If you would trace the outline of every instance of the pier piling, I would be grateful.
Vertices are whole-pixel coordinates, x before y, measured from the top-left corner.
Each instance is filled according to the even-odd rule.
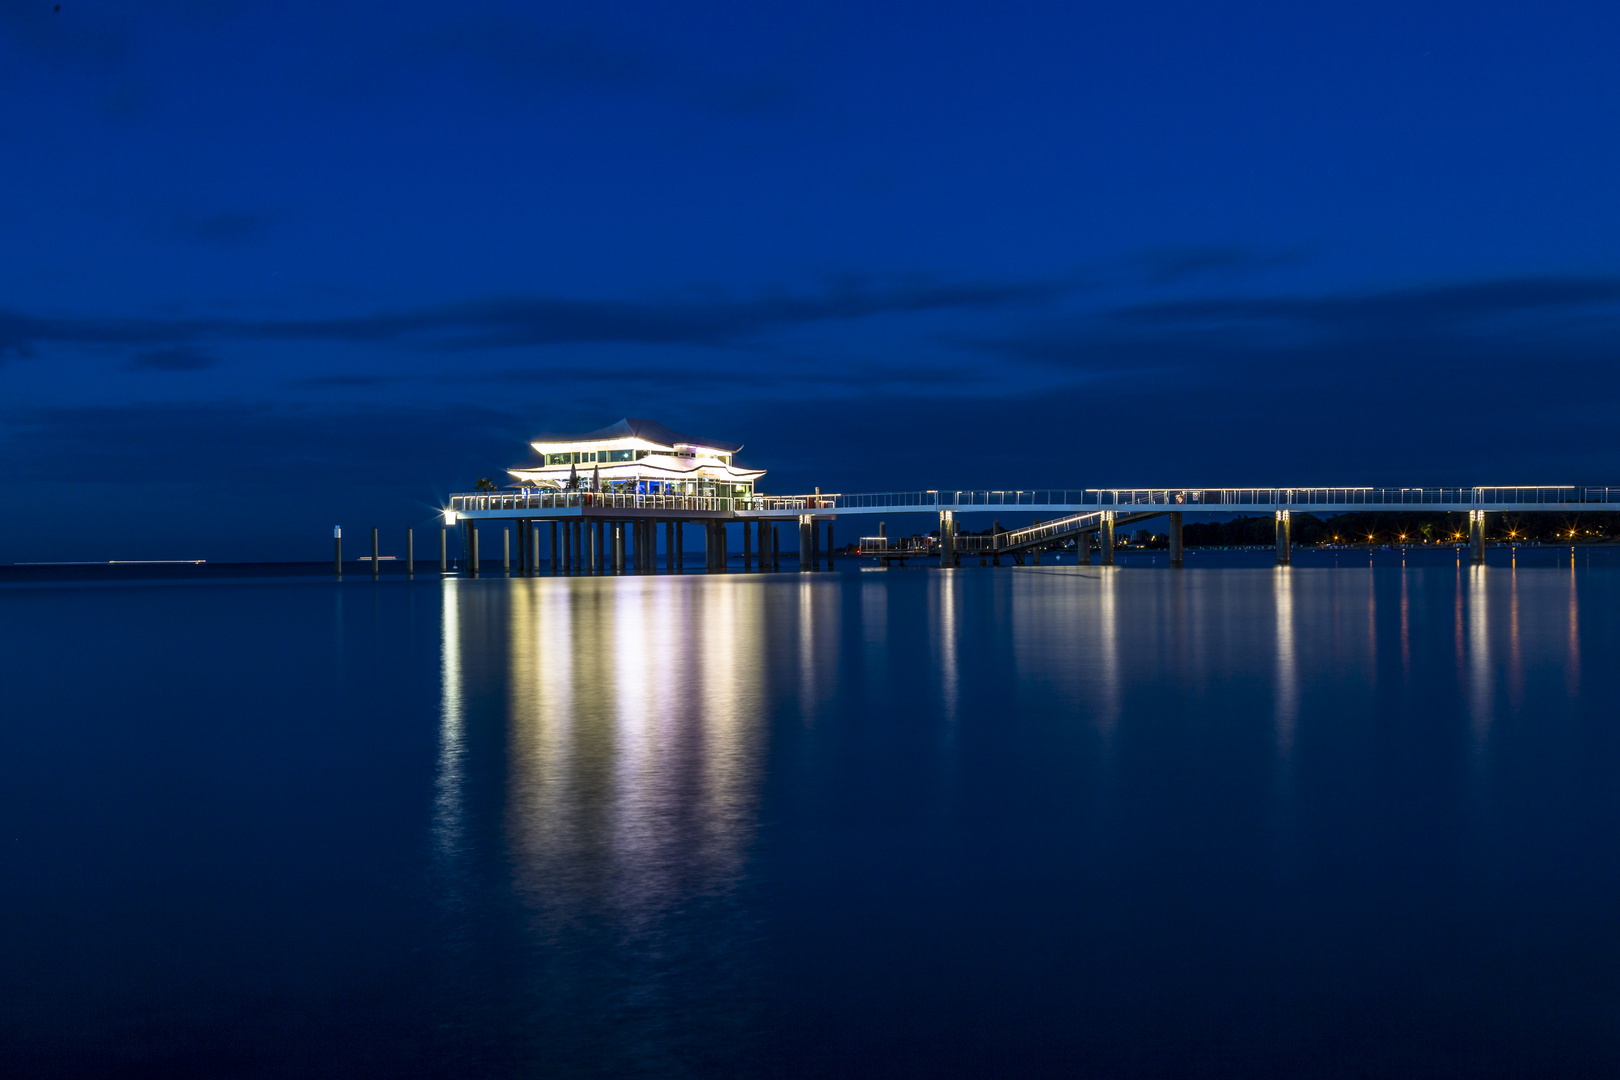
[[[334,527],[334,571],[337,576],[341,576],[342,572],[341,546],[341,527]]]
[[[1288,509],[1275,510],[1277,565],[1288,565],[1291,560],[1291,527]]]
[[[440,534],[440,573],[448,573],[448,529],[441,527]]]
[[[1101,544],[1101,564],[1105,566],[1114,566],[1114,511],[1104,511],[1099,533]]]
[[[480,568],[479,535],[479,531],[476,526],[469,528],[468,532],[469,552],[468,556],[470,573],[476,575]]]
[[[1179,567],[1183,565],[1183,517],[1181,512],[1173,512],[1168,515],[1169,523],[1169,533],[1170,565]]]
[[[378,576],[380,567],[379,552],[380,554],[379,541],[379,530],[376,526],[371,531],[371,568],[374,577]]]
[[[406,561],[408,574],[414,574],[414,529],[407,529]]]

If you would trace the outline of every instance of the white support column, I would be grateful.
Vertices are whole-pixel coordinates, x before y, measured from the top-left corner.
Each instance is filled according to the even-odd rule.
[[[1485,511],[1479,509],[1469,510],[1471,563],[1482,564],[1484,560]]]
[[[1099,535],[1101,543],[1101,564],[1105,566],[1114,566],[1114,519],[1115,511],[1102,511],[1102,519]]]
[[[939,514],[940,536],[940,568],[947,568],[954,565],[954,527],[953,512],[948,510],[940,510]]]
[[[1277,565],[1288,565],[1291,561],[1291,534],[1290,513],[1289,509],[1280,509],[1275,512],[1276,526],[1276,541]]]

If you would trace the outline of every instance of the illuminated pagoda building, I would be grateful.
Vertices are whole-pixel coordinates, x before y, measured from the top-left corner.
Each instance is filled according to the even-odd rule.
[[[673,495],[748,499],[765,471],[738,467],[734,459],[742,445],[686,435],[649,420],[628,417],[608,427],[584,435],[544,437],[531,443],[542,464],[507,469],[520,487],[548,490],[581,490],[612,494]]]

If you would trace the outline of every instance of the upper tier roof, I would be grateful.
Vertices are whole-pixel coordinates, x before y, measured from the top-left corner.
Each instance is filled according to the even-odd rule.
[[[535,438],[532,443],[548,445],[603,442],[621,439],[636,438],[660,446],[690,445],[727,453],[736,453],[742,449],[742,445],[710,439],[694,437],[675,431],[653,421],[636,418],[625,418],[612,425],[584,435],[548,435]]]

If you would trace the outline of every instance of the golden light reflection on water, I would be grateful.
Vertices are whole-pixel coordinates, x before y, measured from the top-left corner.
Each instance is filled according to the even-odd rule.
[[[1470,566],[1468,585],[1469,648],[1470,662],[1469,701],[1471,718],[1476,742],[1483,743],[1488,736],[1493,717],[1494,685],[1489,644],[1489,616],[1486,568],[1481,565]]]
[[[1529,694],[1527,683],[1538,665],[1556,666],[1572,697],[1580,679],[1577,583],[1552,576],[1549,571],[1447,567],[1440,573],[1421,567],[1338,570],[1293,567],[1208,573],[1148,573],[1135,567],[1075,571],[1070,582],[1051,572],[1025,571],[1006,577],[1007,611],[993,616],[1010,624],[1019,685],[1054,690],[1080,714],[1088,716],[1104,739],[1132,722],[1134,700],[1149,700],[1161,687],[1174,686],[1192,702],[1259,678],[1269,685],[1268,711],[1274,727],[1276,754],[1285,762],[1297,753],[1301,733],[1324,706],[1323,694],[1354,694],[1372,716],[1382,709],[1378,676],[1382,658],[1402,672],[1401,693],[1432,687],[1437,659],[1458,687],[1477,745],[1483,745],[1503,710],[1522,713]],[[959,615],[965,627],[988,614],[968,602]]]
[[[441,731],[436,776],[434,840],[442,857],[452,855],[459,846],[463,835],[462,781],[465,753],[465,740],[462,681],[460,615],[455,579],[446,579],[441,616]]]
[[[1116,590],[1116,567],[1105,567],[1102,572],[1099,588],[1098,625],[1100,692],[1100,705],[1097,722],[1100,733],[1106,738],[1111,737],[1118,727],[1123,707],[1123,688],[1120,667],[1119,632],[1119,619]]]
[[[1578,695],[1581,675],[1579,622],[1578,583],[1574,558],[1572,551],[1569,579],[1567,624],[1568,629],[1566,655],[1564,665],[1567,695],[1573,699]]]
[[[634,918],[653,915],[696,891],[723,890],[738,877],[751,841],[762,768],[767,672],[779,699],[810,727],[841,714],[841,628],[847,614],[856,646],[847,657],[867,699],[889,680],[951,727],[998,715],[998,698],[977,698],[1003,656],[1012,663],[1010,693],[1039,692],[1111,743],[1142,703],[1150,715],[1173,692],[1192,716],[1207,702],[1253,695],[1221,721],[1274,724],[1275,755],[1286,764],[1303,751],[1326,694],[1354,694],[1374,714],[1380,649],[1413,675],[1392,692],[1428,680],[1437,662],[1465,702],[1476,746],[1484,747],[1496,722],[1519,712],[1526,685],[1556,663],[1571,697],[1581,681],[1578,577],[1550,571],[1448,567],[1440,573],[1280,569],[1202,573],[1109,568],[1024,568],[1006,574],[852,575],[790,579],[629,577],[444,581],[441,726],[434,836],[440,851],[452,854],[467,841],[470,741],[502,740],[501,838],[518,895],[547,911],[600,904]],[[1380,625],[1377,594],[1400,599]],[[930,643],[929,660],[917,666],[913,637]],[[488,723],[497,698],[504,724],[496,734]]]
[[[501,650],[483,668],[505,667],[505,748],[504,835],[515,893],[534,908],[564,919],[588,909],[607,909],[632,927],[683,899],[724,890],[738,876],[751,839],[764,734],[761,701],[762,590],[740,581],[647,577],[606,579],[516,579],[490,583],[481,602],[505,606],[504,624],[473,640],[463,611],[471,591],[446,581],[444,626],[444,745],[459,739],[468,681],[459,669],[474,648]],[[465,778],[456,768],[443,767],[440,778],[442,815]]]
[[[931,594],[933,610],[933,623],[937,630],[937,647],[940,689],[946,721],[953,722],[958,719],[959,680],[958,651],[960,646],[958,620],[959,616],[958,575],[955,571],[948,571],[938,576],[935,589]]]
[[[1296,725],[1298,720],[1300,695],[1298,659],[1296,649],[1293,592],[1293,574],[1290,567],[1281,566],[1275,569],[1273,578],[1276,637],[1276,735],[1279,754],[1285,761],[1292,752]]]

